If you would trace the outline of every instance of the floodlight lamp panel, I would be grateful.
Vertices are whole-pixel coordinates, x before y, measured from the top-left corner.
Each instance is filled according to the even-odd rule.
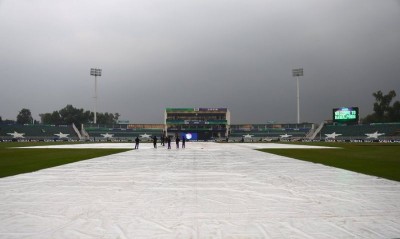
[[[292,73],[294,77],[303,76],[303,68],[299,68],[301,69],[294,69],[293,68]]]
[[[91,68],[90,74],[93,76],[101,76],[102,70],[100,69],[95,68]]]

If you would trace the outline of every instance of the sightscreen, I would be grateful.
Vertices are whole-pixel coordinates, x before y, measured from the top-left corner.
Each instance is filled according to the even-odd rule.
[[[357,123],[359,119],[359,108],[357,107],[342,107],[340,108],[334,108],[333,111],[333,122],[342,123]]]

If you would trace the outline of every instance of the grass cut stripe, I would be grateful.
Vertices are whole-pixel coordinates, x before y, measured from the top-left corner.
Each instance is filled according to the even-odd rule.
[[[50,145],[45,143],[0,143],[0,178],[25,173],[33,172],[39,170],[76,162],[89,159],[127,151],[130,149],[35,149],[13,148],[11,147],[22,147],[40,145]],[[54,146],[54,143],[50,144]]]
[[[261,149],[261,151],[288,157],[310,162],[323,164],[356,172],[375,176],[393,180],[400,181],[400,144],[371,144],[367,143],[363,144],[337,143],[318,143],[313,145],[340,147],[339,149]]]

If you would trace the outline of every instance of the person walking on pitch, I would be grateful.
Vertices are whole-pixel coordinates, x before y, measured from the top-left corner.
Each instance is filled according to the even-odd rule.
[[[169,135],[167,138],[167,143],[168,149],[171,149],[171,138]]]
[[[155,135],[153,138],[153,142],[154,148],[157,148],[157,138]]]
[[[186,136],[183,136],[182,139],[182,148],[185,148]]]
[[[179,136],[176,136],[176,148],[179,149],[179,144],[180,140]]]
[[[140,139],[137,137],[136,136],[135,143],[135,149],[139,149],[139,145]]]
[[[163,134],[160,139],[161,143],[161,146],[165,146],[164,141],[165,143],[165,137]]]

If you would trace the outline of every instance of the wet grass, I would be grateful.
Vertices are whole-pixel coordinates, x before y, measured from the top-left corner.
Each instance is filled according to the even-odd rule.
[[[13,148],[16,147],[39,146],[45,145],[66,144],[64,143],[46,143],[42,142],[36,143],[14,142],[6,143],[2,142],[0,145],[0,178],[19,174],[32,172],[43,169],[94,158],[122,152],[130,150],[128,149],[29,149]]]
[[[400,181],[400,144],[359,143],[327,143],[319,142],[317,143],[300,143],[306,145],[313,145],[339,147],[334,149],[265,149],[259,150],[266,152],[298,159],[311,162],[317,163],[384,178]],[[9,143],[0,143],[0,178],[25,173],[36,171],[41,169],[53,167],[88,159],[127,151],[130,149],[21,149],[12,147],[21,147],[43,145],[66,144],[64,143],[46,143],[42,142],[36,143],[11,142]]]
[[[400,144],[361,143],[319,143],[300,143],[304,145],[313,145],[324,146],[341,147],[334,149],[261,149],[260,151],[266,152],[293,158],[310,162],[322,164],[361,173],[398,181],[400,181]]]

